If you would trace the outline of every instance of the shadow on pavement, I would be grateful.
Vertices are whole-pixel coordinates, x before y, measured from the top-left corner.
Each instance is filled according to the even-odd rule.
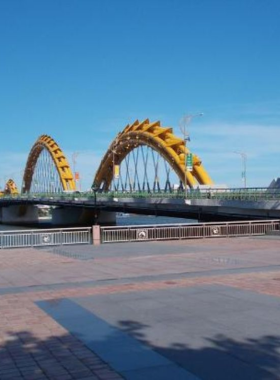
[[[186,344],[175,343],[167,347],[161,347],[151,344],[143,331],[150,326],[127,320],[119,321],[119,329],[143,344],[148,346],[159,354],[176,363],[201,379],[206,380],[280,380],[280,336],[265,336],[260,339],[248,339],[241,342],[230,339],[223,335],[218,335],[211,339],[205,337],[205,347],[198,349],[191,348]],[[23,331],[18,333],[8,332],[6,344],[0,345],[0,380],[23,379],[33,380],[40,379],[82,379],[87,377],[94,379],[107,379],[102,374],[102,368],[108,368],[104,362],[81,342],[73,336],[67,334],[58,337],[54,336],[46,339],[38,339],[29,332]],[[115,338],[109,335],[106,339],[110,340]]]
[[[44,339],[39,339],[26,330],[19,332],[8,332],[6,335],[6,344],[0,344],[0,380],[59,380],[82,379],[88,379],[95,380],[108,378],[112,377],[116,374],[103,361],[75,337],[69,334],[54,336]],[[120,379],[123,377],[115,375],[114,379]]]
[[[176,363],[195,375],[204,380],[280,380],[280,335],[268,336],[264,336],[260,339],[245,339],[241,341],[234,340],[222,334],[216,335],[212,338],[204,337],[205,347],[197,349],[191,348],[189,345],[175,342],[167,347],[161,347],[150,343],[143,331],[150,326],[133,321],[119,321],[119,326],[121,330],[126,332],[144,344],[150,347],[163,356]]]

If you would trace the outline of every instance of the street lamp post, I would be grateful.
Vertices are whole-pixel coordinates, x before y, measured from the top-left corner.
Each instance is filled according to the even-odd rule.
[[[96,194],[98,190],[98,187],[94,184],[93,183],[92,190],[94,193],[94,225],[98,224],[97,223],[97,208],[96,210],[97,202],[97,198]]]
[[[120,140],[116,139],[113,144],[112,148],[110,148],[110,150],[112,154],[112,163],[113,175],[112,180],[113,192],[115,192],[115,185],[116,173],[115,156],[117,153],[117,149],[119,141]]]
[[[74,178],[75,186],[77,185],[76,180],[77,175],[76,174],[76,165],[77,161],[76,160],[79,154],[79,152],[74,152],[72,155],[73,168],[74,174]]]
[[[184,115],[180,121],[180,128],[184,138],[184,165],[185,171],[184,176],[185,196],[186,199],[187,197],[187,154],[186,150],[187,146],[187,141],[190,141],[190,137],[189,133],[186,129],[187,126],[191,121],[194,117],[199,117],[203,116],[203,113],[199,113],[195,114],[190,114]]]
[[[112,180],[113,184],[113,192],[115,192],[115,153],[116,155],[115,145],[112,150],[113,160],[112,158],[113,164],[113,182]]]
[[[247,186],[247,172],[246,174],[247,168],[247,154],[245,152],[235,151],[234,152],[234,153],[240,155],[240,156],[242,160],[242,179],[244,182],[244,188],[248,187]]]

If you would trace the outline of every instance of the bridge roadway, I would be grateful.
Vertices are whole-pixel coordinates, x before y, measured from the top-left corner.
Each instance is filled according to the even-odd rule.
[[[6,197],[0,198],[1,222],[13,224],[13,219],[16,222],[28,223],[35,222],[36,216],[33,211],[37,208],[33,206],[44,205],[55,206],[54,212],[55,216],[54,224],[93,223],[97,222],[108,224],[113,223],[115,219],[115,213],[120,212],[151,215],[177,217],[182,217],[204,221],[211,221],[255,219],[263,219],[280,218],[280,200],[278,196],[270,197],[251,196],[249,197],[219,197],[214,193],[208,194],[202,197],[197,197],[193,195],[185,199],[183,195],[154,194],[152,195],[113,194],[105,194],[82,193],[78,194],[62,194],[64,195],[53,194],[48,196],[38,195],[25,195],[14,197]],[[29,213],[25,211],[29,208]]]

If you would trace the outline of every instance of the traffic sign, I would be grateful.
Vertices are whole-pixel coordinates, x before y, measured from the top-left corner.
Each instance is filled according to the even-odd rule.
[[[187,171],[193,171],[193,155],[192,153],[188,153],[186,156],[186,167]]]

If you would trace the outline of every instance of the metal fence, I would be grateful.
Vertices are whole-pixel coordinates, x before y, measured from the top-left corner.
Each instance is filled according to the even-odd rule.
[[[174,240],[239,236],[264,235],[271,231],[280,231],[280,220],[270,220],[266,221],[254,221],[213,223],[185,224],[147,225],[137,226],[126,226],[100,227],[100,231],[101,243],[128,242],[166,240]],[[92,244],[92,227],[84,228],[47,229],[41,230],[22,230],[4,231],[0,232],[0,248],[40,247],[45,246],[56,246],[78,244]]]
[[[187,195],[184,190],[173,190],[170,192],[162,190],[157,192],[137,191],[120,191],[98,192],[94,194],[93,192],[80,192],[78,191],[70,193],[39,193],[9,194],[0,196],[0,201],[13,200],[31,201],[35,199],[40,201],[47,200],[73,200],[94,201],[96,196],[97,201],[116,198],[120,199],[131,198],[142,198],[155,199],[159,198],[180,199],[204,199],[233,200],[246,200],[251,201],[274,200],[280,200],[280,188],[265,188],[261,187],[245,188],[212,188],[204,185],[204,189],[188,189]]]
[[[24,230],[4,231],[0,232],[0,249],[7,248],[32,247],[43,246],[69,245],[74,244],[92,244],[92,237],[91,228],[89,227],[87,228],[76,228],[54,229],[30,230]]]
[[[173,240],[188,239],[203,238],[226,237],[260,235],[264,235],[271,231],[279,231],[280,220],[269,220],[267,221],[256,221],[234,222],[210,223],[165,225],[157,225],[153,226],[149,225],[137,226],[109,227],[101,227],[101,243],[126,242],[143,241],[166,240]]]

